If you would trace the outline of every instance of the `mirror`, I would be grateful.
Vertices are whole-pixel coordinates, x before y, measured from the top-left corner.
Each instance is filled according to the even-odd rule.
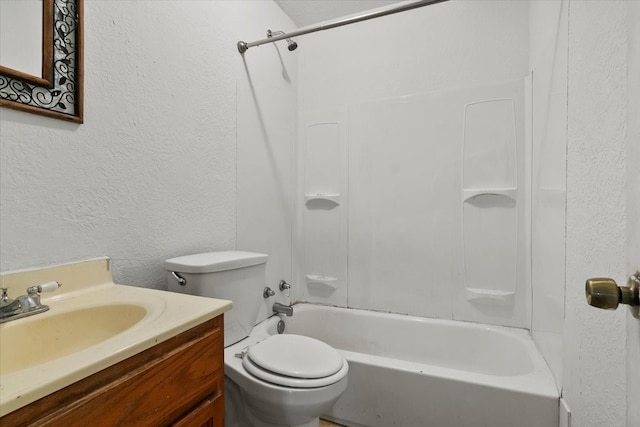
[[[0,13],[1,17],[0,36],[2,40],[0,62],[0,106],[11,108],[79,123],[83,121],[83,75],[82,71],[83,59],[82,44],[83,0],[0,0]]]
[[[0,72],[10,76],[43,86],[52,86],[53,68],[53,58],[52,54],[53,42],[53,0],[0,0]]]

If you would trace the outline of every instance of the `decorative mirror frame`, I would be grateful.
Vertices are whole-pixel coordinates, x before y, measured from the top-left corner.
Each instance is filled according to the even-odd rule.
[[[83,0],[43,0],[43,77],[32,76],[0,65],[0,106],[43,115],[78,123],[83,123]],[[47,33],[52,35],[47,38]]]

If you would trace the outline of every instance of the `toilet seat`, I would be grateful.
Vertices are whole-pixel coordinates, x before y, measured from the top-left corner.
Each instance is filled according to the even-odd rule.
[[[271,383],[284,386],[298,388],[311,388],[327,386],[336,382],[343,378],[348,371],[348,365],[339,353],[330,346],[318,340],[304,336],[289,334],[272,336],[250,348],[243,358],[242,364],[246,371],[258,378]]]

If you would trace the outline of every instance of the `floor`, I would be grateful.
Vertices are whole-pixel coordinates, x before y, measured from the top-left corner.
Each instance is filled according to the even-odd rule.
[[[344,427],[340,424],[337,424],[326,420],[320,419],[319,427]]]

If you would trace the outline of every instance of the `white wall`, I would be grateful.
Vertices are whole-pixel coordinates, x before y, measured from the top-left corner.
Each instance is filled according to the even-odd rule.
[[[459,1],[455,0],[348,26],[311,34],[300,39],[299,90],[299,110],[304,111],[412,94],[419,94],[446,88],[471,87],[501,82],[524,77],[527,73],[528,51],[522,47],[528,45],[528,7],[525,2],[481,1]]]
[[[627,170],[627,273],[633,273],[640,269],[640,173],[632,165],[640,164],[640,81],[637,77],[640,73],[640,2],[629,2],[628,22],[629,28],[628,65],[627,77],[629,87],[628,96]],[[629,379],[627,393],[627,427],[640,426],[640,407],[637,403],[640,398],[640,371],[638,370],[640,358],[640,321],[627,314],[627,378]]]
[[[274,164],[282,173],[277,184],[286,188],[290,178],[289,153],[292,139],[286,129],[292,124],[289,115],[263,114],[260,133],[247,133],[238,126],[256,127],[253,105],[278,106],[289,112],[294,108],[295,74],[290,70],[291,82],[281,82],[282,71],[295,69],[291,58],[280,59],[275,49],[262,48],[271,55],[253,55],[245,65],[235,46],[238,40],[260,39],[271,25],[290,30],[293,24],[273,2],[181,1],[85,1],[85,118],[82,126],[4,108],[0,109],[0,267],[3,271],[58,263],[106,255],[111,257],[115,281],[145,287],[164,288],[165,280],[162,262],[169,257],[208,250],[251,249],[272,252],[268,274],[272,281],[290,275],[289,221],[275,217],[284,209],[279,198],[287,189],[274,189]],[[268,145],[278,145],[255,171],[247,172],[251,147],[263,154]],[[257,190],[266,194],[259,207],[247,207],[247,194],[241,190],[253,181]],[[255,238],[244,233],[246,222],[268,230]],[[254,77],[256,93],[249,92],[249,73],[258,74],[258,70],[265,76]],[[278,253],[263,243],[271,235],[280,247]],[[273,86],[263,84],[266,77]]]
[[[293,180],[293,144],[295,128],[297,79],[297,51],[291,52],[286,49],[286,41],[250,49],[242,56],[242,67],[238,70],[237,147],[237,248],[268,254],[266,285],[276,291],[276,296],[263,300],[258,320],[264,319],[272,314],[272,304],[276,301],[287,304],[291,299],[277,288],[281,279],[292,283],[292,233],[293,209],[292,202]],[[266,23],[255,23],[240,36],[245,40],[255,40],[264,38],[266,29],[291,31],[293,27],[287,19],[271,17]]]
[[[270,252],[269,286],[289,274],[290,226],[284,216],[290,195],[290,130],[295,120],[288,113],[295,110],[295,55],[300,55],[300,110],[307,111],[406,94],[425,93],[462,84],[476,86],[522,77],[528,65],[527,51],[520,49],[528,28],[510,17],[526,12],[519,2],[450,2],[441,20],[429,21],[429,7],[412,13],[404,44],[387,38],[388,30],[361,25],[305,37],[293,55],[281,48],[261,47],[249,51],[244,62],[235,49],[236,41],[262,38],[266,29],[290,29],[292,24],[272,2],[137,1],[131,2],[86,1],[85,6],[85,124],[79,125],[0,108],[0,269],[4,271],[108,255],[112,257],[115,281],[141,286],[164,288],[163,260],[172,256],[206,250],[241,248]],[[564,394],[573,412],[575,426],[621,426],[626,422],[625,311],[601,312],[585,305],[583,286],[586,277],[608,275],[624,283],[625,151],[627,3],[576,1],[570,3],[566,302],[564,337]],[[451,41],[441,35],[452,32],[471,36],[458,55],[452,55]],[[492,19],[502,20],[502,25],[492,25],[492,20],[476,20],[480,3]],[[468,63],[495,64],[491,72],[482,73]],[[314,53],[325,45],[327,56]],[[387,18],[398,27],[399,16]]]
[[[529,1],[530,23],[530,63],[533,75],[532,116],[532,218],[531,222],[532,238],[531,244],[532,318],[531,330],[534,338],[553,372],[559,390],[562,382],[562,339],[564,319],[566,176],[567,81],[568,1]]]
[[[628,2],[597,1],[571,1],[569,15],[568,124],[567,178],[566,314],[564,334],[564,353],[563,394],[573,413],[572,425],[583,427],[622,426],[626,424],[626,310],[604,311],[589,307],[585,302],[584,283],[588,277],[612,277],[619,283],[626,283],[625,236],[625,176],[627,97],[627,22]]]
[[[571,13],[540,4],[532,5],[530,19],[531,49],[530,64],[534,71],[534,102],[546,104],[545,114],[534,116],[534,182],[539,196],[534,201],[534,214],[538,270],[534,272],[535,283],[533,327],[535,337],[564,389],[563,394],[573,414],[573,426],[617,426],[625,424],[626,398],[625,311],[601,312],[586,305],[584,295],[584,279],[593,276],[611,275],[624,284],[624,277],[614,277],[624,271],[625,193],[626,54],[627,2],[587,2],[575,1],[570,4]],[[405,45],[384,38],[390,31],[349,28],[349,32],[336,30],[305,38],[310,53],[301,50],[299,104],[303,114],[317,114],[325,108],[339,121],[340,111],[352,111],[351,105],[395,96],[429,92],[439,87],[452,87],[463,82],[473,85],[486,83],[474,67],[460,66],[461,57],[439,52],[433,55],[420,30],[403,20],[403,28],[415,37],[400,39],[413,41]],[[493,77],[502,79],[515,70],[494,55],[510,51],[502,37],[490,44],[494,51],[478,53],[486,56],[484,61],[503,66]],[[563,268],[563,247],[558,247],[552,260],[546,259],[545,247],[563,244],[565,218],[566,222],[566,273],[560,278],[555,270]],[[408,284],[399,279],[377,294],[381,301]],[[564,153],[562,117],[567,116],[563,106],[568,91],[568,151]],[[562,209],[565,157],[567,161],[567,218],[556,215]],[[445,18],[432,25],[422,25],[419,29],[433,28],[441,34],[449,34]],[[549,189],[556,199],[553,206],[543,204],[543,189]],[[491,30],[478,31],[466,23],[468,34],[491,36]],[[432,49],[447,46],[451,39],[441,36]],[[405,293],[407,299],[422,293],[421,289]],[[464,22],[465,13],[457,9],[455,17]],[[564,36],[569,22],[568,47]],[[447,3],[462,8],[466,3]],[[545,207],[552,207],[554,212],[544,212]],[[477,53],[482,48],[474,45],[473,52]],[[464,58],[473,62],[473,54]],[[437,67],[450,67],[444,72]]]
[[[530,320],[528,308],[530,294],[524,268],[519,268],[515,279],[506,281],[511,287],[518,280],[515,305],[482,305],[466,301],[462,275],[462,148],[465,106],[479,100],[511,98],[520,100],[516,108],[518,192],[527,186],[526,147],[524,135],[524,80],[529,74],[529,10],[527,2],[453,1],[306,36],[299,40],[299,90],[300,130],[297,150],[309,150],[307,141],[328,146],[340,138],[332,156],[315,150],[315,158],[299,152],[298,202],[300,233],[309,233],[309,222],[323,223],[319,215],[324,208],[327,218],[311,243],[300,241],[295,252],[301,258],[316,250],[315,258],[337,257],[335,274],[322,274],[320,262],[296,274],[298,299],[340,305],[432,317],[453,318],[528,327]],[[320,174],[325,170],[327,182],[348,172],[340,184],[312,185],[310,190],[341,193],[340,207],[308,207],[301,198],[310,179],[309,168]],[[327,287],[319,289],[304,276],[311,273],[334,278],[335,292]],[[518,243],[520,248],[526,247],[525,222],[521,216]],[[333,137],[314,133],[322,126],[335,126]],[[523,215],[526,202],[524,192],[519,195],[518,215]],[[320,250],[319,246],[333,242],[333,249]],[[517,260],[523,264],[527,256],[519,251]],[[489,248],[495,235],[484,241]]]

